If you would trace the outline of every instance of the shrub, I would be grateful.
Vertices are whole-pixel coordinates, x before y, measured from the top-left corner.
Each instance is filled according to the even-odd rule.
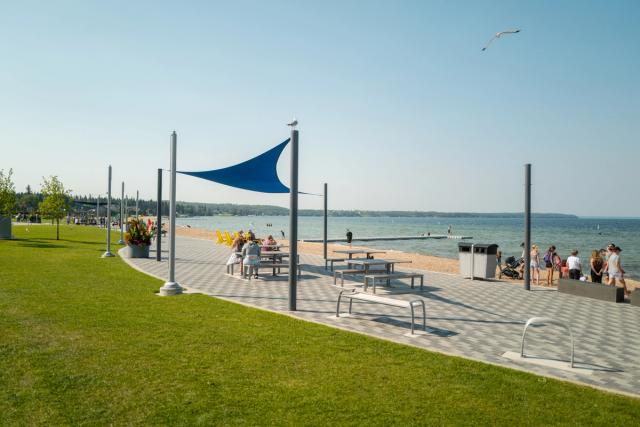
[[[124,236],[124,239],[127,245],[150,245],[152,237],[152,232],[149,231],[144,223],[137,219],[133,218],[127,221],[127,230]]]

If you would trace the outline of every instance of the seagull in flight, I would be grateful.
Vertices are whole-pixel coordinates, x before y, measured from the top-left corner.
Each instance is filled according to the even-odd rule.
[[[298,123],[297,119],[293,118],[292,122],[291,122],[286,125],[292,127],[292,129],[296,129],[295,128],[298,124]]]
[[[485,51],[491,44],[495,39],[499,39],[502,36],[506,34],[515,34],[520,32],[520,30],[518,29],[510,29],[512,30],[508,30],[496,33],[489,41],[486,46],[481,49],[481,51]]]

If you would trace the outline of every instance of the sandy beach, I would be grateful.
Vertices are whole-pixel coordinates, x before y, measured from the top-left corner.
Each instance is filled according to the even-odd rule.
[[[394,250],[386,250],[384,257],[406,261],[411,261],[411,267],[418,269],[437,272],[453,274],[458,274],[459,270],[458,265],[459,260],[415,253],[410,253]],[[176,235],[210,240],[215,241],[215,234],[211,231],[201,229],[178,226],[176,229]],[[323,247],[322,243],[299,242],[298,247],[299,253],[323,256]],[[338,257],[339,254],[333,254],[332,250],[349,249],[347,245],[333,244],[328,244],[328,257]],[[632,290],[640,286],[640,281],[626,279],[627,287]],[[502,281],[515,284],[522,284],[522,280],[503,280]],[[540,277],[540,284],[544,285],[545,272],[542,269]],[[354,245],[351,249],[362,249],[381,250]],[[279,239],[279,243],[288,245],[288,240]],[[557,273],[555,277],[557,281]]]

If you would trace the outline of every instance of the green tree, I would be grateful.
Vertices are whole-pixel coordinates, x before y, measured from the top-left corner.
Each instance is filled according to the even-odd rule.
[[[70,190],[65,190],[64,186],[57,176],[52,176],[48,179],[43,177],[42,190],[41,190],[44,200],[39,205],[39,210],[43,215],[56,220],[56,239],[59,240],[59,221],[65,216],[65,211],[69,209],[70,205],[69,200]]]
[[[16,195],[14,185],[12,181],[12,176],[13,172],[11,168],[6,175],[3,170],[0,170],[0,216],[6,216],[10,217],[14,213],[16,204]]]

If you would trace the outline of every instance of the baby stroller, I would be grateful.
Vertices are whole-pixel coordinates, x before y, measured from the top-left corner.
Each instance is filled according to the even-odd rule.
[[[504,267],[501,265],[499,265],[500,272],[499,274],[499,278],[502,278],[503,275],[513,279],[522,279],[521,268],[522,264],[523,266],[524,261],[521,257],[518,261],[514,256],[509,256],[511,257],[506,258]]]

